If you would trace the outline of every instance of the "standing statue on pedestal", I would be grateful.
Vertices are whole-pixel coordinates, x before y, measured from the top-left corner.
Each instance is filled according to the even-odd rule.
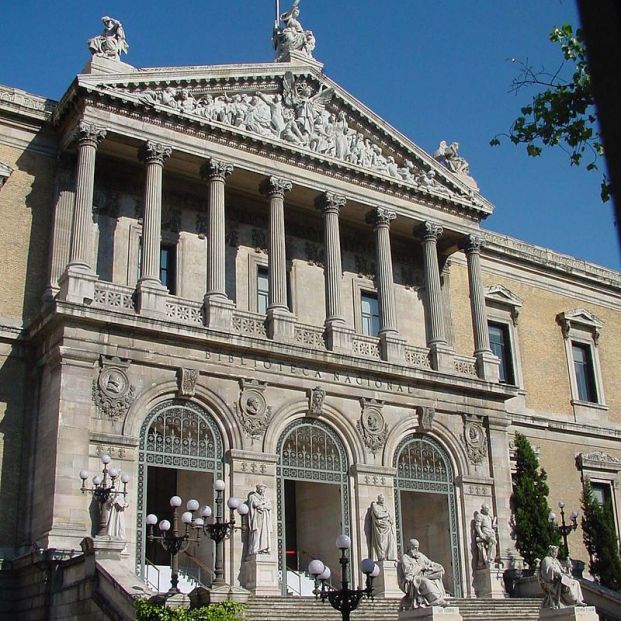
[[[475,512],[474,521],[474,539],[476,546],[476,569],[483,569],[490,566],[495,561],[496,555],[497,538],[496,531],[496,518],[491,516],[489,506],[485,504],[481,507],[480,512]]]
[[[290,9],[278,17],[284,23],[284,27],[280,27],[277,23],[274,29],[273,36],[273,44],[276,51],[276,62],[290,62],[290,52],[300,52],[307,57],[312,58],[312,52],[315,47],[315,38],[311,30],[304,30],[298,19],[300,12],[299,5],[301,0],[294,0]]]
[[[120,60],[120,53],[127,53],[129,48],[121,22],[105,15],[102,19],[104,25],[104,29],[101,35],[91,38],[88,42],[88,47],[93,56],[105,57],[114,60]]]
[[[105,503],[107,515],[106,528],[106,536],[116,539],[127,540],[125,526],[124,512],[128,505],[127,501],[123,495],[111,495]]]
[[[539,567],[537,573],[540,584],[544,592],[545,596],[542,604],[542,608],[549,608],[556,609],[577,606],[586,606],[579,581],[573,578],[558,560],[559,547],[551,545],[548,550],[548,555],[544,558]]]
[[[370,558],[377,561],[392,560],[397,560],[397,553],[394,529],[393,520],[385,504],[385,499],[383,494],[379,494],[376,501],[372,502],[370,509],[371,524],[370,525]]]
[[[248,517],[248,525],[249,529],[248,540],[248,556],[259,554],[269,554],[271,547],[271,540],[272,522],[271,517],[272,505],[271,500],[267,498],[265,494],[266,487],[263,483],[256,485],[256,491],[249,494],[247,504],[249,508]]]
[[[401,601],[401,610],[407,610],[429,606],[447,607],[446,594],[443,584],[444,569],[442,565],[431,560],[419,551],[419,541],[413,538],[409,543],[409,550],[402,558],[398,566],[398,574],[399,586],[405,594]]]

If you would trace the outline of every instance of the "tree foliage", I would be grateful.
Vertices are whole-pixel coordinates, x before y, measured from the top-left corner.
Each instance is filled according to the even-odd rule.
[[[245,607],[241,604],[230,600],[220,603],[189,610],[182,608],[170,608],[158,603],[155,603],[145,599],[140,599],[136,601],[136,621],[244,621],[244,614]]]
[[[595,497],[590,483],[588,479],[584,482],[581,499],[583,512],[582,525],[584,543],[590,557],[590,572],[597,577],[603,586],[616,590],[621,590],[621,558],[617,539],[611,498],[607,498],[603,508]]]
[[[535,568],[535,559],[543,559],[547,554],[549,545],[559,545],[559,534],[555,526],[549,522],[548,518],[550,511],[547,498],[550,491],[546,482],[547,476],[544,470],[540,469],[537,457],[529,441],[524,435],[516,433],[516,472],[512,497],[513,519],[513,532],[516,543],[516,547],[530,568]]]
[[[549,36],[550,41],[559,45],[563,59],[557,69],[552,72],[542,69],[537,70],[527,61],[512,59],[521,69],[512,83],[511,92],[517,93],[527,89],[536,89],[531,102],[521,108],[521,113],[513,123],[508,134],[499,134],[489,142],[493,146],[500,144],[500,137],[505,136],[514,144],[525,144],[528,155],[534,157],[540,156],[544,147],[559,147],[568,154],[571,165],[582,165],[585,161],[587,170],[597,170],[603,151],[603,146],[599,130],[584,39],[581,29],[573,30],[571,25],[566,24],[553,29]],[[610,186],[604,173],[601,186],[601,197],[604,202],[610,199]]]

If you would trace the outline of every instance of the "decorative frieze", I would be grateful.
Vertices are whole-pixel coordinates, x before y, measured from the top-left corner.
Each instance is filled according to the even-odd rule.
[[[123,360],[117,357],[111,357],[101,356],[99,374],[97,379],[93,380],[92,389],[93,400],[100,414],[115,420],[125,415],[135,398],[136,388],[129,382],[128,371],[130,364],[130,360]]]
[[[604,470],[617,472],[621,472],[621,458],[612,456],[602,451],[594,451],[590,453],[580,453],[577,457],[577,462],[580,469],[587,469]]]

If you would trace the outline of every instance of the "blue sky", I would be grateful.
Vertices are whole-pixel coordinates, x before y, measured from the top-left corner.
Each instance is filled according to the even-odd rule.
[[[499,147],[489,147],[490,137],[507,130],[528,96],[507,93],[516,70],[510,58],[529,59],[535,65],[555,66],[559,60],[558,50],[546,39],[551,28],[564,22],[578,23],[574,0],[446,0],[433,2],[416,0],[301,0],[301,20],[305,28],[313,30],[317,40],[316,57],[325,64],[324,72],[424,149],[433,153],[441,139],[458,141],[483,194],[496,205],[496,212],[483,223],[486,228],[615,269],[621,268],[611,205],[603,205],[599,198],[599,175],[569,165],[565,154],[548,151],[538,159],[528,158],[524,149],[505,142]],[[274,16],[274,0],[97,1],[64,0],[58,3],[23,0],[5,4],[0,31],[1,83],[56,99],[60,97],[89,58],[85,41],[101,31],[100,16],[109,14],[123,22],[130,48],[124,61],[139,67],[255,62],[272,60],[270,37]],[[283,10],[289,6],[289,0],[281,0]]]

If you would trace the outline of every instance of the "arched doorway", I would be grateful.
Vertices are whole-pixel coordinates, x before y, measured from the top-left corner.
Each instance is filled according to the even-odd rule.
[[[169,503],[170,496],[179,495],[185,501],[195,497],[200,503],[213,505],[213,482],[223,476],[223,444],[221,434],[211,415],[197,404],[183,399],[170,399],[157,404],[145,418],[140,431],[138,466],[137,531],[136,572],[161,590],[165,584],[169,557],[157,543],[147,544],[145,516],[153,512],[161,519],[171,519],[172,513]],[[187,575],[190,583],[194,576],[199,583],[209,583],[212,564],[212,547],[204,543],[198,548],[190,547],[184,557],[180,559],[180,567]]]
[[[395,481],[395,507],[399,548],[403,551],[412,537],[420,541],[421,551],[445,567],[445,587],[458,598],[462,595],[458,529],[453,468],[446,452],[437,442],[428,437],[412,434],[403,439],[398,446],[395,454],[394,465],[397,471]]]
[[[348,478],[348,462],[343,444],[332,428],[321,421],[308,422],[302,419],[289,424],[282,434],[277,447],[279,459],[277,467],[278,488],[277,494],[279,565],[281,570],[283,595],[287,593],[287,577],[289,581],[289,593],[302,594],[291,581],[297,572],[303,572],[311,558],[320,558],[336,572],[338,565],[338,553],[335,547],[336,537],[342,533],[350,535],[350,498]]]

